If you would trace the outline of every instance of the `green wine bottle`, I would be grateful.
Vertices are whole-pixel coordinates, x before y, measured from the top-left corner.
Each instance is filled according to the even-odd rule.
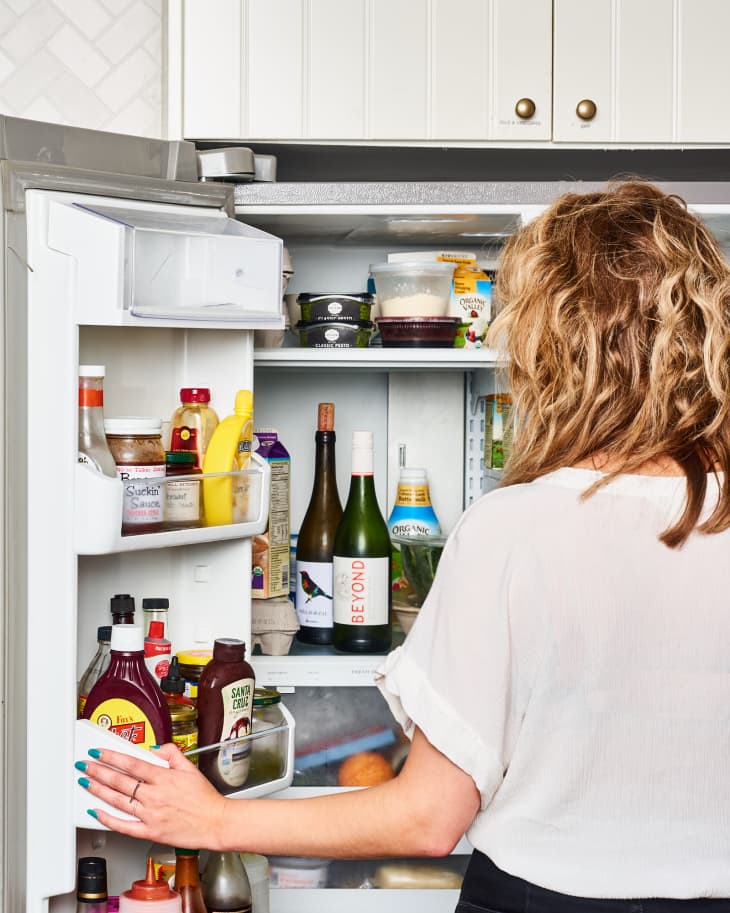
[[[335,538],[333,559],[334,581],[334,645],[337,650],[350,653],[381,653],[390,650],[392,638],[391,611],[391,542],[387,526],[378,506],[373,479],[373,434],[368,431],[354,431],[352,447],[352,480],[347,503]]]
[[[320,403],[318,409],[318,422],[315,437],[316,446],[314,483],[311,498],[298,535],[296,555],[296,609],[300,627],[296,637],[305,644],[331,644],[333,639],[333,549],[336,532],[342,516],[342,509],[337,489],[335,465],[334,403]]]

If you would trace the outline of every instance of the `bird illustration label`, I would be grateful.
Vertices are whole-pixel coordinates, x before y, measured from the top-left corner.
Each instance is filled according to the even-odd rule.
[[[333,623],[333,590],[332,585],[333,579],[332,562],[323,562],[296,561],[296,608],[299,624],[308,627],[331,628]]]

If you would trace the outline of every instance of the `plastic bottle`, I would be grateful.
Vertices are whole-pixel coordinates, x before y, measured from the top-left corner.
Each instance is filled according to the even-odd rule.
[[[97,636],[98,644],[96,652],[89,663],[80,680],[78,688],[78,694],[77,717],[81,718],[89,694],[92,688],[109,666],[111,659],[110,651],[111,637],[111,626],[100,626],[97,630]]]
[[[175,889],[179,892],[182,905],[182,913],[208,913],[203,897],[199,873],[199,850],[176,848]]]
[[[174,876],[176,865],[176,860],[175,849],[167,844],[155,843],[150,846],[147,856],[153,860],[155,878],[169,883]]]
[[[201,880],[204,900],[209,913],[252,913],[252,892],[246,870],[239,854],[232,852],[210,852]]]
[[[183,908],[181,895],[177,891],[173,891],[165,880],[156,880],[153,860],[151,856],[147,858],[146,879],[133,882],[131,889],[122,893],[119,898],[119,913],[182,913]]]
[[[129,594],[115,594],[110,601],[110,609],[112,616],[112,625],[123,624],[134,624],[135,602],[134,598]]]
[[[222,420],[211,437],[204,459],[203,473],[225,473],[250,469],[253,435],[253,393],[249,390],[239,390],[235,399],[234,412]],[[203,485],[204,512],[206,525],[221,525],[243,522],[248,518],[250,479],[245,476],[204,478]]]
[[[172,736],[170,713],[164,696],[144,664],[143,635],[141,626],[122,624],[112,626],[110,665],[91,690],[84,708],[83,717],[133,743],[145,748],[169,742]]]
[[[173,656],[166,676],[161,679],[160,686],[167,702],[171,717],[172,725],[172,740],[182,752],[194,751],[198,746],[198,738],[197,711],[195,702],[185,695],[185,680],[180,673],[177,656]],[[193,763],[198,764],[197,755],[193,755],[190,759]]]
[[[160,621],[150,621],[148,634],[144,637],[144,648],[145,664],[150,673],[158,684],[167,673],[169,668],[171,653],[171,641],[164,637],[164,623]]]
[[[103,382],[105,375],[105,365],[80,365],[79,373],[78,403],[79,407],[78,426],[78,461],[111,478],[117,478],[116,463],[107,442],[104,427],[103,404]]]
[[[77,894],[77,913],[107,913],[108,905],[106,860],[102,857],[81,857],[78,861]]]
[[[373,436],[371,431],[354,431],[352,446],[352,479],[347,503],[335,538],[333,554],[334,586],[334,647],[344,652],[363,653],[381,653],[390,649],[392,638],[391,611],[391,542],[388,528],[378,506],[373,479]]]
[[[245,643],[241,640],[222,638],[214,641],[213,658],[200,675],[197,700],[199,728],[199,748],[237,739],[250,734],[255,683],[254,669],[245,660]],[[251,747],[247,742],[233,742],[231,746],[200,753],[199,758],[200,771],[224,794],[243,786],[248,775]]]
[[[150,597],[143,597],[142,604],[144,623],[144,632],[149,634],[149,626],[152,621],[161,621],[164,625],[164,635],[169,636],[168,618],[169,602],[168,598]]]
[[[304,643],[325,644],[333,643],[333,549],[336,531],[342,516],[342,509],[337,489],[335,461],[334,403],[320,403],[318,407],[317,430],[315,434],[315,465],[313,489],[297,540],[296,561],[296,607],[300,628],[296,637]]]
[[[200,387],[180,388],[181,405],[174,412],[171,420],[170,451],[193,451],[196,455],[195,469],[202,470],[204,458],[209,442],[219,423],[218,415],[209,405],[211,397],[210,388]]]

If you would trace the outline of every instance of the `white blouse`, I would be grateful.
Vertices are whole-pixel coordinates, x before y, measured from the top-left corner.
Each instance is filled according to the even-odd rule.
[[[693,534],[681,549],[669,549],[656,538],[683,507],[685,478],[622,476],[585,501],[579,496],[600,474],[588,470],[562,469],[533,482],[491,492],[465,512],[446,544],[432,590],[403,646],[388,654],[377,681],[393,712],[409,736],[417,724],[432,744],[472,777],[481,795],[481,807],[467,834],[471,843],[507,872],[552,890],[588,897],[730,897],[730,531],[712,535]],[[716,503],[717,487],[712,476],[705,513]]]

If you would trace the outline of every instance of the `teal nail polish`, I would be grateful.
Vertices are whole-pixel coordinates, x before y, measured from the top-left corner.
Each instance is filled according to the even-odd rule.
[[[84,762],[80,761],[76,761],[74,765],[77,770],[84,772],[87,770],[87,764]]]
[[[92,817],[98,820],[98,813],[93,809],[87,809],[87,814],[88,814]]]
[[[151,745],[150,748],[150,750],[159,750],[161,746],[157,745]]]
[[[95,759],[100,759],[101,757],[101,751],[97,749],[93,748],[88,750],[88,755]]]
[[[83,787],[87,789],[88,789],[90,785],[90,781],[86,778],[84,777],[80,777],[77,782]]]

